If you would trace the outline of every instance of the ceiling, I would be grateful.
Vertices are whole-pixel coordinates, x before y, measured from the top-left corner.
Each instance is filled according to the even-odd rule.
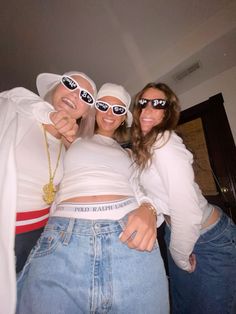
[[[8,0],[1,3],[0,33],[1,37],[0,64],[1,75],[0,92],[20,85],[35,91],[35,77],[42,72],[63,73],[70,70],[77,70],[85,72],[94,79],[98,88],[106,81],[123,84],[133,96],[148,81],[163,81],[169,84],[177,93],[182,93],[204,81],[236,65],[236,0],[230,0],[60,0],[20,0]],[[197,63],[200,67],[195,71],[191,73],[191,66]]]

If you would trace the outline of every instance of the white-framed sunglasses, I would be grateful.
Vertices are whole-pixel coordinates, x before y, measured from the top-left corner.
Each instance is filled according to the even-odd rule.
[[[127,112],[127,108],[121,105],[115,104],[112,105],[106,102],[102,101],[97,101],[95,104],[95,108],[100,111],[103,112],[107,112],[109,109],[110,108],[112,109],[112,113],[117,116],[125,115]]]
[[[78,89],[79,91],[79,95],[80,99],[90,106],[94,105],[95,101],[95,100],[91,93],[89,92],[85,89],[80,86],[77,81],[75,81],[72,77],[63,75],[61,79],[61,82],[65,88],[66,88],[72,92]]]

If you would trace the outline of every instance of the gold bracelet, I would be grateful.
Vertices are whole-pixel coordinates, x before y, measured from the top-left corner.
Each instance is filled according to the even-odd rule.
[[[142,203],[142,205],[144,205],[147,209],[152,211],[153,214],[156,218],[157,220],[157,213],[155,208],[152,204],[148,203]]]

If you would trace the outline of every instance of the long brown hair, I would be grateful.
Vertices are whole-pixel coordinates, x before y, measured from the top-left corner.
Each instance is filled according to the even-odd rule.
[[[166,130],[171,131],[175,129],[178,123],[180,111],[179,101],[178,98],[172,90],[164,83],[148,83],[135,97],[133,107],[133,121],[131,129],[131,141],[134,158],[135,161],[140,168],[143,169],[151,163],[152,155],[153,151],[152,148],[156,140],[158,135],[162,136]],[[153,88],[163,92],[164,93],[169,104],[165,110],[163,120],[157,125],[151,129],[152,130],[145,135],[142,134],[141,126],[139,119],[142,110],[138,104],[139,99],[143,97],[142,96],[149,88]]]

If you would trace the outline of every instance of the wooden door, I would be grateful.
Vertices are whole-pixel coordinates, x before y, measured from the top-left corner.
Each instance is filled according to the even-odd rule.
[[[196,179],[204,195],[210,203],[218,205],[236,222],[236,150],[234,141],[225,110],[223,96],[219,93],[205,101],[181,112],[181,115],[177,131],[183,138],[186,145],[196,158],[194,165]],[[203,166],[199,165],[199,159]]]

